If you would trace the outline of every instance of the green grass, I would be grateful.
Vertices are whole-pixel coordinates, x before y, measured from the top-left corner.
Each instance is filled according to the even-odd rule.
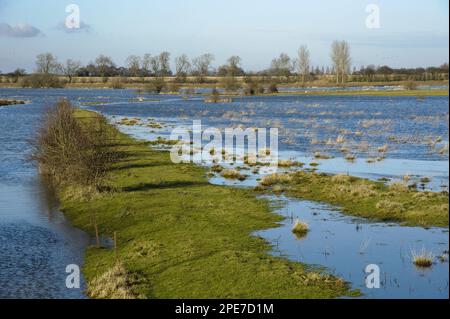
[[[428,227],[433,226],[448,227],[449,221],[449,201],[448,192],[435,193],[431,192],[421,192],[411,189],[399,182],[388,186],[382,183],[344,175],[331,175],[299,171],[291,174],[274,175],[264,178],[261,182],[261,186],[265,187],[266,191],[270,191],[272,187],[282,184],[284,185],[288,195],[304,199],[329,203],[341,207],[344,213],[380,221],[393,221],[406,225]]]
[[[113,233],[117,231],[118,255],[120,266],[118,270],[113,249],[91,247],[87,252],[83,271],[93,297],[113,298],[123,296],[144,296],[148,298],[333,298],[345,295],[356,296],[358,292],[349,290],[349,286],[340,279],[328,275],[317,269],[313,270],[305,265],[268,255],[272,247],[262,239],[251,235],[255,231],[275,227],[281,218],[269,210],[268,202],[256,198],[252,191],[212,185],[206,179],[206,170],[193,165],[171,163],[168,152],[153,151],[146,145],[120,133],[118,148],[126,155],[114,168],[109,177],[108,192],[98,194],[88,201],[74,198],[70,189],[61,190],[61,209],[74,225],[94,234],[93,218],[97,221],[101,236],[113,237]],[[90,116],[86,111],[78,111],[78,116]],[[114,287],[119,287],[121,294],[113,295]]]

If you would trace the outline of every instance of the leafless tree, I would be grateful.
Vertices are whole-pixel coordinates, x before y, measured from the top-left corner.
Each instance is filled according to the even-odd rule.
[[[291,62],[291,58],[285,53],[281,53],[279,57],[272,60],[271,65],[271,70],[275,75],[282,76],[289,76],[291,73],[293,69],[293,63]]]
[[[170,53],[166,52],[163,52],[157,56],[152,57],[150,60],[150,64],[152,73],[157,77],[163,77],[168,76],[171,74],[170,65]]]
[[[241,69],[241,65],[242,59],[238,56],[231,56],[228,60],[228,76],[237,76]]]
[[[141,73],[141,67],[142,61],[140,57],[135,55],[131,55],[127,58],[126,62],[127,68],[128,66],[129,71],[132,76],[139,76]]]
[[[101,76],[103,77],[107,74],[108,70],[116,66],[115,65],[115,64],[110,56],[100,55],[95,61],[95,63]]]
[[[159,61],[161,76],[167,76],[171,75],[170,60],[170,53],[168,52],[161,52],[158,58],[159,60]]]
[[[72,83],[72,80],[74,76],[76,76],[77,73],[81,67],[81,62],[76,60],[68,59],[64,65],[62,67],[62,71],[64,75],[68,77],[69,81],[69,83]]]
[[[334,41],[332,44],[331,53],[331,57],[336,75],[336,82],[337,84],[345,82],[345,77],[350,71],[351,66],[351,62],[350,49],[348,43],[345,41]]]
[[[182,54],[182,55],[178,57],[175,59],[176,69],[176,73],[177,81],[185,82],[188,75],[191,69],[191,64],[187,55],[186,54]]]
[[[142,68],[146,76],[147,76],[151,73],[152,69],[152,62],[153,58],[151,54],[145,54],[142,60]]]
[[[197,76],[199,76],[200,80],[203,80],[203,77],[207,76],[209,73],[211,66],[212,62],[214,61],[214,57],[213,55],[208,53],[209,54],[204,54],[194,59],[193,62],[194,71]]]
[[[42,53],[44,54],[39,54],[36,59],[36,72],[42,74],[48,75],[50,74],[54,74],[58,73],[61,69],[61,65],[59,63],[57,59],[53,54],[49,53]]]
[[[310,53],[308,49],[305,45],[302,45],[298,51],[298,63],[297,65],[299,74],[302,76],[302,83],[304,84],[309,74],[310,70]]]

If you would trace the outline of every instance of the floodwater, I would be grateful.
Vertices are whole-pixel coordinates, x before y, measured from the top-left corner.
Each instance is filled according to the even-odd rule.
[[[118,126],[122,131],[142,140],[153,140],[160,136],[168,138],[174,127],[191,127],[193,120],[201,120],[204,127],[215,127],[221,129],[228,127],[279,127],[281,158],[300,160],[307,168],[311,162],[317,162],[319,171],[334,173],[346,173],[375,180],[382,178],[401,180],[406,175],[411,182],[427,176],[431,181],[422,188],[434,191],[448,190],[448,115],[449,105],[447,97],[428,97],[420,99],[414,97],[308,96],[244,97],[235,99],[231,104],[205,104],[200,96],[183,97],[167,95],[138,97],[134,91],[126,90],[0,90],[0,96],[33,101],[29,108],[48,104],[60,97],[67,97],[77,105],[100,112],[116,123],[125,118],[139,118],[142,125],[128,126]],[[361,289],[365,298],[448,298],[448,228],[437,228],[427,229],[372,222],[343,215],[338,208],[312,202],[272,197],[271,201],[278,213],[287,218],[279,227],[255,234],[264,237],[274,245],[273,253],[308,264],[324,267],[329,272],[345,279],[355,288]],[[412,253],[425,248],[436,256],[434,266],[427,270],[415,268],[411,260]],[[367,289],[365,283],[365,267],[370,264],[378,265],[381,272],[381,287],[377,289]],[[255,186],[260,175],[244,170],[250,177],[244,182],[229,182],[217,175],[210,179],[212,183],[243,187]],[[310,223],[311,232],[304,238],[298,239],[291,233],[292,225],[297,217]],[[316,152],[328,155],[332,159],[322,160],[313,158]],[[342,149],[357,158],[351,162],[345,160]],[[162,124],[162,128],[151,128],[145,125],[149,121]],[[3,174],[17,175],[8,167]]]
[[[0,261],[0,298],[42,298],[46,299],[53,298],[75,299],[84,298],[83,291],[85,287],[82,277],[79,289],[67,289],[66,284],[66,266],[74,264],[82,267],[84,250],[89,243],[89,237],[84,233],[70,226],[61,213],[57,211],[57,204],[46,184],[39,179],[36,168],[26,160],[29,150],[27,142],[35,131],[37,125],[44,108],[40,101],[27,105],[0,107]]]

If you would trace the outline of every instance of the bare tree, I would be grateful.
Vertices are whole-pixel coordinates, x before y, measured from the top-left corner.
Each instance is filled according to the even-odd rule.
[[[72,60],[73,59],[68,59],[64,65],[62,66],[62,70],[63,74],[69,78],[69,83],[72,83],[72,80],[75,75],[76,77],[77,72],[80,70],[81,66],[82,65],[80,61]]]
[[[293,63],[291,62],[291,58],[285,53],[281,53],[279,57],[272,60],[271,65],[271,70],[275,75],[282,76],[290,76],[293,69]]]
[[[331,57],[336,75],[336,82],[337,84],[345,82],[345,77],[350,71],[351,66],[351,62],[350,49],[348,43],[345,41],[334,41],[332,44],[331,53]]]
[[[140,57],[135,55],[131,55],[127,58],[126,62],[127,68],[128,66],[129,71],[132,76],[139,76],[141,73],[141,67],[142,61]]]
[[[310,69],[310,53],[308,49],[305,45],[302,45],[298,51],[298,65],[297,63],[299,73],[302,77],[302,82],[304,85],[307,77],[308,77]]]
[[[107,73],[111,68],[115,67],[115,65],[111,57],[103,55],[100,55],[95,61],[96,66],[99,72],[102,77],[105,77]]]
[[[171,54],[168,52],[162,52],[158,57],[159,61],[160,69],[161,76],[170,76],[172,72],[171,73],[170,62],[170,58]]]
[[[214,61],[214,57],[213,55],[208,53],[209,54],[204,54],[199,57],[195,58],[193,61],[193,65],[195,74],[199,77],[200,81],[203,81],[203,78],[208,75],[211,67],[212,62]]]
[[[175,59],[176,69],[176,73],[177,81],[184,82],[185,82],[188,75],[191,69],[191,64],[187,55],[183,54]]]
[[[50,74],[54,74],[58,73],[61,69],[61,65],[59,63],[57,59],[53,54],[49,53],[42,53],[44,54],[39,54],[36,59],[36,72],[42,74],[48,75]]]
[[[150,75],[150,74],[152,70],[152,62],[153,58],[151,54],[145,54],[142,61],[142,68],[146,76]]]
[[[236,76],[240,73],[242,72],[241,65],[242,59],[238,56],[231,56],[228,60],[228,76]]]
[[[166,52],[163,52],[157,56],[152,57],[149,61],[150,63],[150,68],[153,74],[157,77],[163,77],[171,75],[170,64],[170,53]]]

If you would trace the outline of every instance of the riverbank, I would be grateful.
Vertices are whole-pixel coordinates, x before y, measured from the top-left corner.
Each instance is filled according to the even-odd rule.
[[[307,266],[268,255],[272,247],[262,239],[251,236],[254,231],[276,227],[281,218],[270,211],[267,202],[256,198],[252,191],[212,185],[207,181],[205,169],[192,165],[180,165],[170,162],[170,153],[152,150],[148,146],[120,133],[117,146],[126,156],[116,164],[108,179],[108,192],[97,194],[90,200],[82,200],[71,187],[60,191],[61,209],[74,225],[93,234],[97,223],[100,235],[112,238],[117,233],[117,257],[113,249],[91,248],[87,252],[84,271],[88,284],[88,294],[95,298],[113,298],[124,295],[135,298],[330,298],[354,294],[342,280],[317,271],[309,271]],[[79,117],[90,116],[86,111],[76,111]],[[125,294],[117,295],[124,290]]]

